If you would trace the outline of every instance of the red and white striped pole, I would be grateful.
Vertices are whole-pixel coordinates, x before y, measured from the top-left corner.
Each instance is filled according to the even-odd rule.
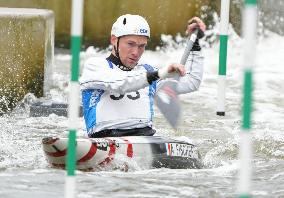
[[[240,161],[239,180],[238,193],[240,198],[251,198],[251,186],[252,164],[252,146],[251,123],[252,105],[253,73],[252,67],[255,65],[256,49],[257,18],[258,11],[257,6],[257,0],[245,0],[245,5],[243,17],[243,23],[244,49],[244,58],[243,62],[244,66],[243,101],[243,113],[242,130],[240,133],[240,149],[239,156]]]
[[[80,54],[82,32],[83,14],[83,10],[84,0],[72,0],[72,6],[71,29],[71,44],[72,58],[71,77],[69,87],[69,104],[68,108],[69,128],[69,135],[67,153],[67,165],[66,167],[67,173],[65,185],[65,198],[76,198],[76,182],[75,178],[76,162],[76,133],[78,128],[79,112],[79,97],[80,99],[79,90],[80,92],[78,80],[79,76]]]

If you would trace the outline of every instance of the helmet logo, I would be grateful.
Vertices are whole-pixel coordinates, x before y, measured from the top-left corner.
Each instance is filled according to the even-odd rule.
[[[140,34],[144,35],[145,33],[147,36],[148,30],[146,29],[141,29],[137,30],[139,29],[134,29],[134,34],[142,35]]]
[[[140,29],[140,33],[145,34],[147,34],[148,30],[146,29]]]

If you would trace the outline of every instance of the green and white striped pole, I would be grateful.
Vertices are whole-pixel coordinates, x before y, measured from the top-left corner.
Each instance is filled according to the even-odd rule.
[[[252,161],[252,139],[250,131],[251,129],[252,100],[252,90],[253,86],[252,79],[252,75],[253,73],[252,68],[255,64],[256,48],[257,19],[257,12],[258,14],[257,5],[257,0],[245,0],[245,5],[243,17],[243,24],[244,48],[244,70],[243,99],[243,113],[242,130],[240,133],[240,160],[239,183],[238,189],[240,198],[247,198],[251,197],[251,189]]]
[[[225,98],[226,78],[227,57],[228,33],[229,20],[230,4],[230,0],[221,0],[220,29],[220,41],[219,62],[218,83],[217,107],[217,111],[216,114],[220,116],[225,116]]]
[[[68,109],[69,125],[69,134],[67,154],[67,168],[66,166],[67,173],[65,185],[65,198],[75,198],[76,184],[75,176],[76,164],[76,134],[78,126],[79,114],[79,85],[78,80],[79,74],[80,56],[81,40],[82,32],[83,12],[83,8],[84,0],[72,0],[72,6],[71,29],[71,40],[72,62],[71,75],[71,79],[69,87],[69,105]]]

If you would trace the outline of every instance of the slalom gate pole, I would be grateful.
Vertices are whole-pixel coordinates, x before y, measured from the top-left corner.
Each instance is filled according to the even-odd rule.
[[[258,12],[257,5],[257,0],[245,0],[245,5],[243,17],[243,25],[244,47],[244,59],[243,61],[244,69],[243,98],[243,110],[242,130],[240,133],[240,149],[239,154],[240,158],[239,171],[239,181],[238,192],[239,198],[251,198],[251,189],[252,161],[252,144],[251,125],[252,103],[252,87],[253,89],[252,80],[252,73],[253,75],[252,67],[255,65],[256,47],[257,17]]]
[[[227,57],[228,33],[229,20],[230,4],[230,0],[221,0],[221,12],[220,16],[221,20],[220,25],[220,41],[219,62],[218,83],[217,108],[217,110],[216,114],[220,116],[225,116],[225,98],[226,78]]]
[[[78,126],[79,114],[79,86],[78,79],[79,75],[80,55],[81,42],[82,32],[83,14],[83,10],[84,0],[72,0],[72,6],[71,29],[71,50],[72,54],[71,73],[71,77],[69,87],[69,103],[68,107],[69,129],[68,145],[67,152],[67,159],[66,166],[67,174],[65,184],[65,198],[74,198],[76,195],[76,182],[75,178],[76,162],[76,134]]]

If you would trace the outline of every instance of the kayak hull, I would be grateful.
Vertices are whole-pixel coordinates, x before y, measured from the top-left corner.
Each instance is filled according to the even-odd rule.
[[[76,141],[76,159],[77,169],[82,170],[91,170],[109,166],[122,161],[126,168],[129,163],[136,163],[141,168],[162,168],[185,169],[194,169],[202,167],[201,158],[196,146],[190,143],[173,139],[157,136],[129,136],[125,137],[92,138],[78,138]],[[43,138],[42,142],[43,150],[47,160],[52,167],[65,168],[67,153],[68,138],[49,137]]]

